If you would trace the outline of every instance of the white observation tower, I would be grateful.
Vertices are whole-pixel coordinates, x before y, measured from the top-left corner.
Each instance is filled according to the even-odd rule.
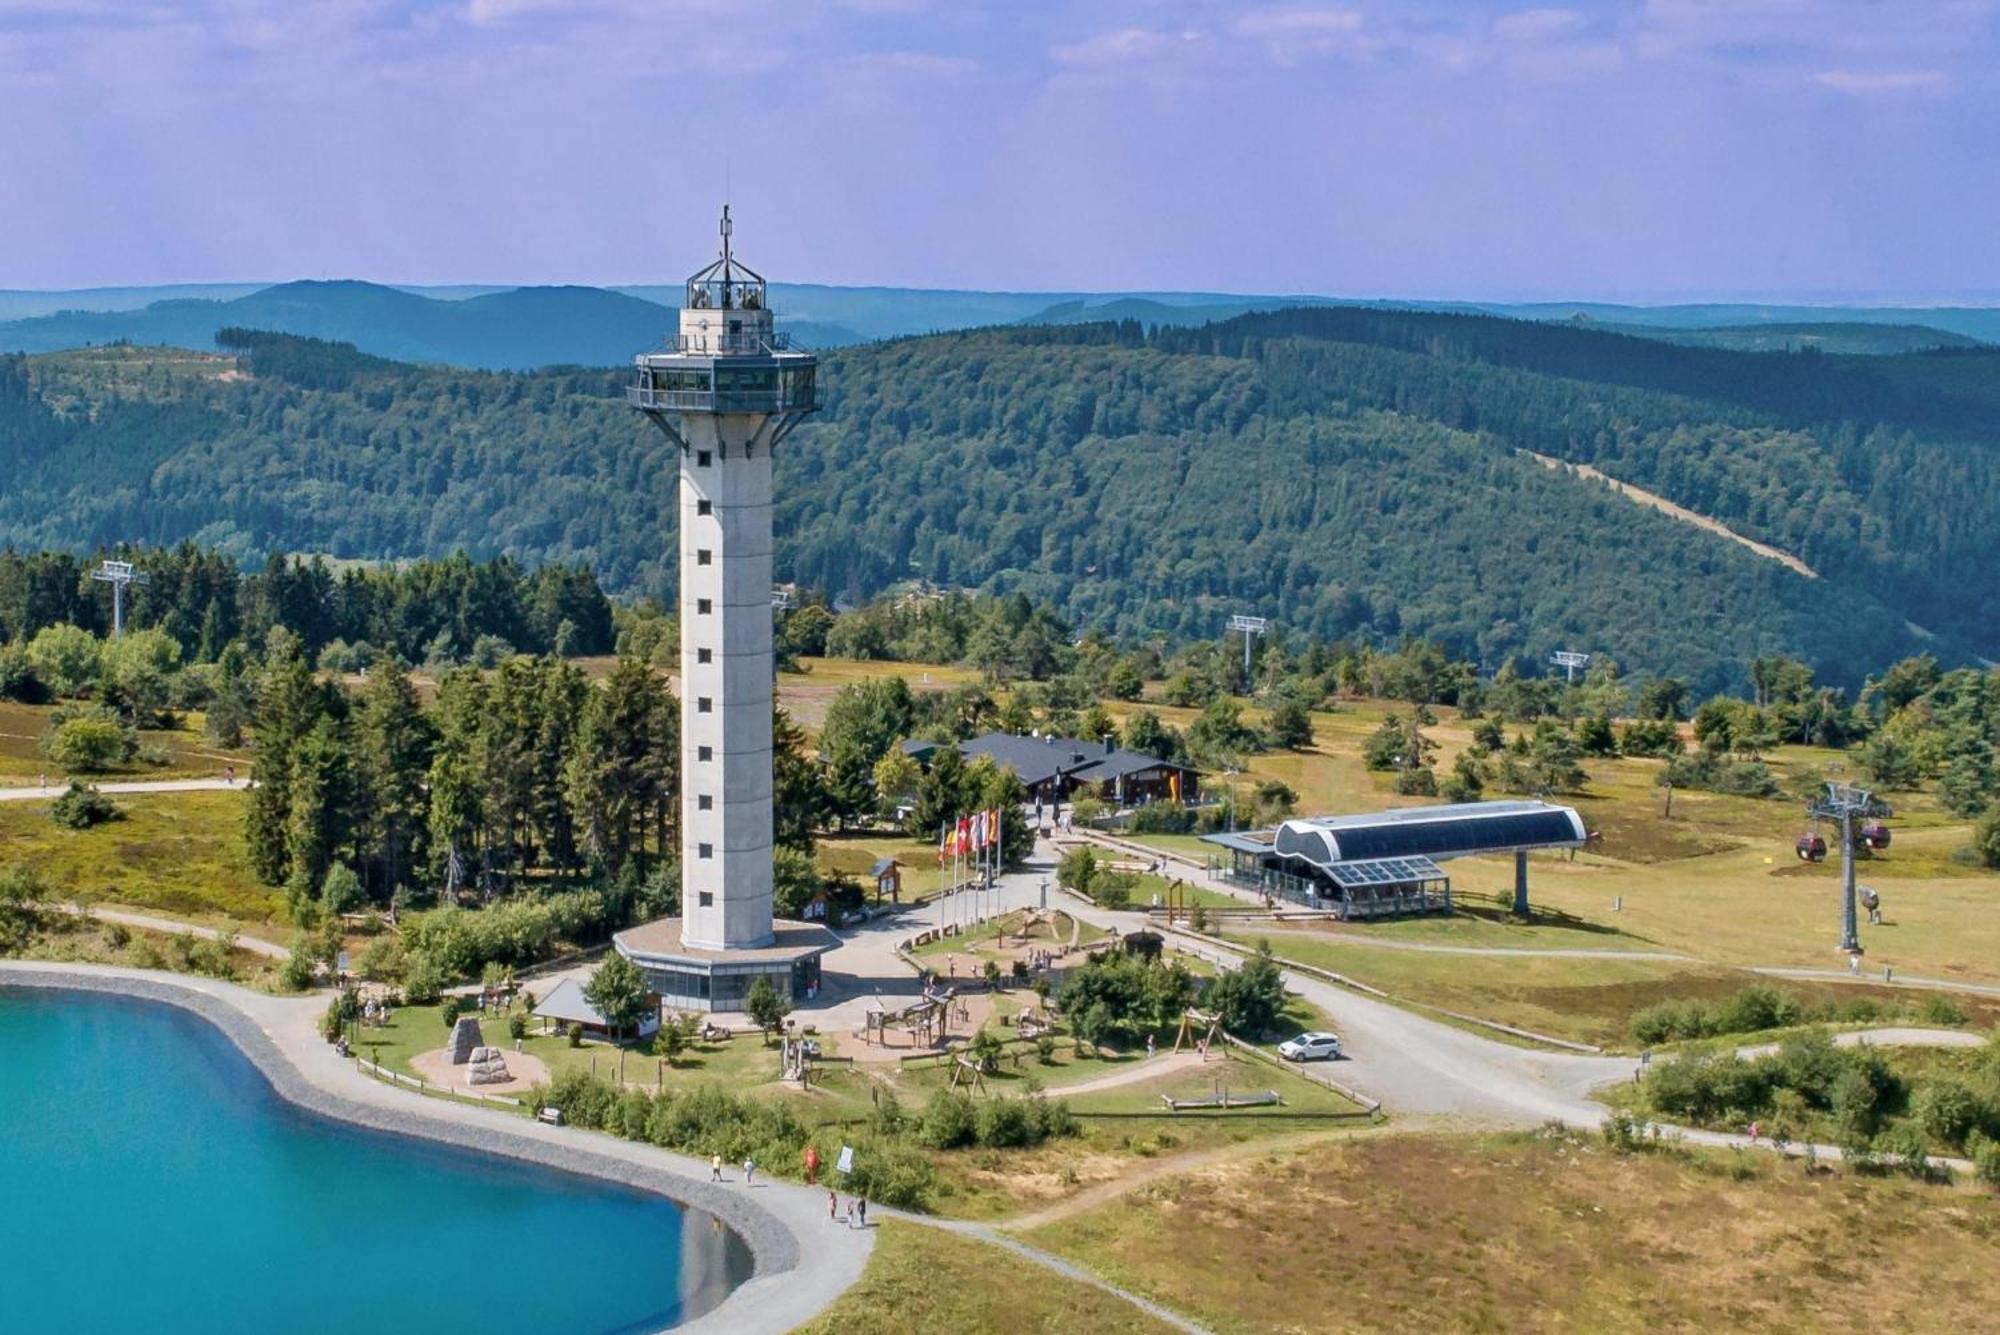
[[[772,456],[788,434],[816,407],[816,358],[775,331],[765,280],[732,255],[730,216],[724,207],[719,258],[689,278],[677,336],[668,350],[638,355],[628,400],[664,433],[678,454],[681,753],[681,856],[683,915],[619,933],[618,949],[641,966],[669,1006],[736,1011],[755,976],[768,976],[781,993],[799,1001],[818,987],[818,956],[838,940],[822,926],[773,921],[773,777]]]

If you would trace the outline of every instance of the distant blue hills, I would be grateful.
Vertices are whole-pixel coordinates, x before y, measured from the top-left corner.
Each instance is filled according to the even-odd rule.
[[[365,352],[402,361],[515,371],[562,364],[611,367],[660,342],[674,325],[679,286],[406,287],[342,280],[99,289],[69,292],[0,291],[0,352],[43,352],[114,343],[212,349],[218,329],[237,326],[350,342]],[[780,328],[810,347],[829,348],[885,338],[992,325],[1134,321],[1149,327],[1198,325],[1284,307],[1362,304],[1386,308],[1495,314],[1533,320],[1575,323],[1680,343],[1749,351],[1818,351],[1879,354],[2000,342],[2000,308],[1832,306],[1726,304],[1645,306],[1587,303],[1347,302],[1320,296],[1265,296],[1213,293],[1027,293],[772,284]]]

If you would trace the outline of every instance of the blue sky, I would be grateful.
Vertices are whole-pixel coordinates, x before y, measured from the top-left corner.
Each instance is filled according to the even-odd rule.
[[[1177,289],[1487,298],[1849,297],[2000,300],[2000,0],[1630,0],[1552,5],[1365,0],[1334,4],[1207,3],[1202,0],[402,0],[0,0],[0,288],[336,276],[407,282],[650,282],[676,279],[705,256],[724,189],[733,197],[741,249],[770,276],[797,281],[1045,290]]]

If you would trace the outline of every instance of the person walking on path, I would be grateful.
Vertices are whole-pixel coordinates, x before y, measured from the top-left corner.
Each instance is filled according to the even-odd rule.
[[[836,1191],[829,1189],[828,1197],[829,1203],[829,1221],[838,1223],[838,1199]]]
[[[719,1182],[723,1181],[721,1155],[717,1153],[712,1157],[711,1168],[711,1182]]]
[[[744,1179],[746,1187],[751,1185],[755,1167],[753,1159],[747,1156],[743,1163]]]
[[[861,1228],[866,1229],[867,1225],[867,1201],[864,1195],[858,1202],[858,1214],[859,1224]]]

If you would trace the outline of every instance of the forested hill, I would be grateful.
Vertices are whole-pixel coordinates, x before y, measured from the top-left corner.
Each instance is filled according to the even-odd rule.
[[[779,465],[780,574],[855,599],[914,576],[1047,598],[1078,621],[1125,633],[1212,636],[1230,611],[1257,611],[1319,634],[1434,635],[1488,663],[1575,646],[1712,686],[1736,681],[1753,654],[1790,651],[1842,683],[1922,648],[1953,660],[2000,644],[2000,350],[1871,357],[1738,353],[1488,317],[1329,307],[1252,315],[1198,329],[1142,330],[1136,323],[975,331],[850,348],[824,358],[828,408],[789,440]],[[672,578],[674,465],[660,439],[623,406],[617,372],[484,373],[398,365],[308,340],[259,334],[238,357],[109,348],[0,361],[0,540],[35,546],[196,539],[254,559],[277,547],[368,559],[449,552],[590,562],[611,591],[664,593]],[[1811,580],[1730,540],[1529,458],[1525,451],[1594,467],[1801,559],[1823,577]]]

